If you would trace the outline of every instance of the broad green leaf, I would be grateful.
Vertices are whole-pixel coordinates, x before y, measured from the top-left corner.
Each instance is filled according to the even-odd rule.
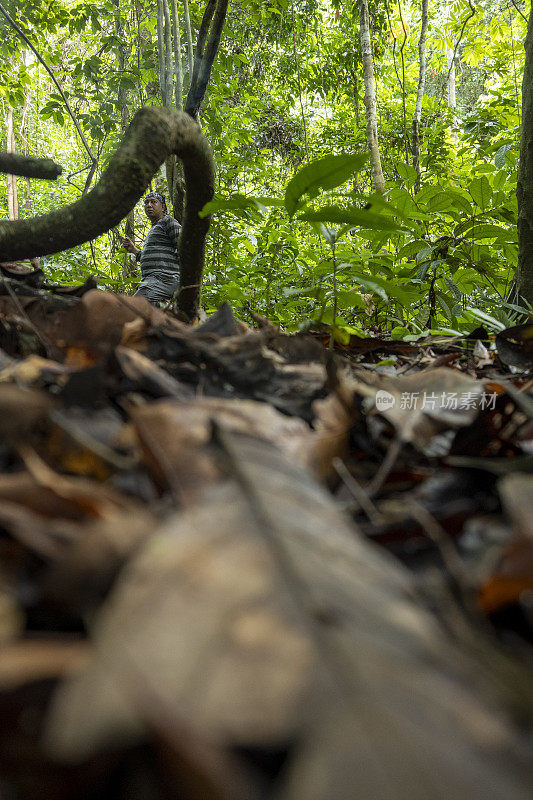
[[[351,336],[350,331],[343,327],[336,325],[330,326],[330,330],[333,336],[334,340],[338,343],[342,345],[349,345]]]
[[[506,325],[492,316],[478,309],[471,306],[467,306],[465,310],[476,319],[486,323],[494,330],[501,331],[505,329]]]
[[[410,165],[402,162],[398,162],[396,166],[400,178],[406,182],[409,187],[413,185],[416,179],[417,175],[416,170]]]
[[[229,198],[223,198],[215,199],[206,204],[199,213],[199,217],[203,218],[210,214],[220,211],[247,211],[252,210],[266,212],[265,205],[255,198],[237,194]]]
[[[424,249],[427,249],[427,242],[421,239],[417,239],[407,243],[398,251],[397,258],[402,259],[419,252]]]
[[[357,192],[354,192],[350,195],[355,199],[365,202],[364,210],[373,211],[384,211],[392,216],[398,216],[408,221],[409,221],[409,218],[398,206],[394,205],[383,197],[384,196],[377,192],[367,196]]]
[[[349,225],[353,227],[359,227],[383,231],[398,231],[404,229],[388,216],[363,209],[345,209],[338,206],[327,206],[315,211],[309,211],[299,215],[298,219],[309,221],[325,222]]]
[[[485,175],[474,179],[468,186],[468,190],[474,201],[482,210],[486,210],[490,205],[492,197],[492,190],[489,182]]]
[[[465,230],[464,235],[467,238],[477,241],[500,239],[506,241],[513,241],[517,235],[516,230],[511,230],[489,223],[481,223],[481,224],[473,226]]]
[[[451,310],[449,302],[449,298],[443,295],[439,292],[436,292],[436,297],[443,311],[447,318],[450,322],[454,322],[455,318]]]
[[[426,277],[428,271],[431,265],[436,263],[430,261],[426,261],[422,263],[417,272],[417,277],[420,281],[424,281]]]
[[[447,191],[442,191],[427,199],[427,207],[430,212],[442,212],[454,207],[454,199]]]
[[[392,329],[391,334],[391,339],[403,339],[405,335],[410,335],[410,331],[405,327],[401,326],[397,326]]]
[[[330,155],[305,166],[294,175],[287,185],[285,193],[285,208],[290,216],[294,215],[301,197],[306,194],[312,199],[317,196],[320,190],[330,190],[342,184],[363,167],[367,159],[367,154],[361,153],[353,155]]]
[[[494,156],[494,164],[498,169],[502,169],[506,164],[506,156],[508,152],[514,149],[514,144],[510,143],[502,145],[496,152]]]
[[[397,299],[403,306],[408,306],[413,300],[412,294],[409,294],[403,287],[398,285],[393,281],[387,280],[379,276],[373,276],[373,281],[382,287],[390,297]]]
[[[419,196],[418,194],[416,203],[411,197],[408,191],[403,188],[395,188],[390,191],[389,196],[394,203],[394,205],[402,215],[404,219],[413,220],[431,221],[432,217],[420,210]]]
[[[505,170],[501,169],[499,172],[495,173],[493,181],[493,186],[496,191],[503,189],[507,183],[508,179],[508,176]]]
[[[446,285],[453,295],[455,300],[461,300],[463,295],[463,294],[457,285],[452,278],[447,275],[443,276]]]
[[[452,199],[452,207],[467,214],[471,214],[472,210],[472,202],[467,193],[454,189],[446,189],[446,195]]]
[[[359,276],[356,276],[356,280],[364,287],[375,293],[387,302],[389,298],[385,289],[381,285],[376,282],[363,278]]]

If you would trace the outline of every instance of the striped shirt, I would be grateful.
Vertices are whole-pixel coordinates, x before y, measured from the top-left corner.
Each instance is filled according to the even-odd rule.
[[[153,225],[146,238],[141,252],[137,256],[141,270],[142,280],[135,294],[145,296],[151,302],[165,301],[170,299],[179,286],[180,273],[177,250],[178,240],[181,230],[181,226],[174,217],[166,214]]]
[[[174,217],[166,214],[153,225],[146,238],[139,258],[141,273],[143,278],[154,272],[165,271],[179,277],[179,268],[177,252],[178,239],[181,231],[181,226]]]

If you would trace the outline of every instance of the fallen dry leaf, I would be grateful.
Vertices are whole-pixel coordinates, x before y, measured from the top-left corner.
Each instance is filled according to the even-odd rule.
[[[525,800],[529,795],[525,774],[508,772],[504,765],[514,738],[504,719],[477,699],[468,680],[463,685],[456,670],[457,653],[439,633],[430,616],[414,603],[408,575],[354,533],[323,490],[281,458],[275,448],[248,437],[218,433],[229,481],[206,493],[201,504],[169,520],[145,545],[123,575],[97,625],[94,659],[84,673],[66,682],[56,696],[47,734],[48,747],[57,759],[85,759],[102,747],[112,733],[115,743],[136,741],[146,730],[145,698],[153,697],[201,740],[225,749],[283,749],[289,755],[274,797],[352,800],[354,783],[365,787],[365,797],[425,800],[429,797],[486,800],[488,787],[505,788],[507,798]]]

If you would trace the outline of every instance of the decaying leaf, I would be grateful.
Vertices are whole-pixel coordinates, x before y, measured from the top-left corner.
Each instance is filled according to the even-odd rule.
[[[296,454],[300,449],[302,442],[308,442],[313,434],[301,420],[283,415],[267,404],[253,401],[198,397],[193,401],[162,400],[131,410],[132,421],[144,450],[144,457],[158,477],[177,491],[181,502],[186,505],[196,502],[207,486],[220,480],[221,473],[217,457],[210,445],[213,421],[225,430],[255,435],[273,443],[287,454]]]
[[[498,486],[507,514],[511,518],[515,532],[515,537],[503,550],[490,576],[481,587],[479,594],[479,601],[482,608],[486,613],[492,613],[505,606],[518,602],[523,595],[533,592],[533,475],[517,474],[508,475],[500,479]]]
[[[506,365],[526,370],[533,368],[533,325],[527,324],[510,327],[496,335],[496,345],[499,357]]]
[[[370,385],[359,382],[355,390],[374,400],[375,412],[381,415],[393,425],[400,439],[404,442],[409,442],[418,448],[424,450],[436,434],[444,430],[455,430],[469,425],[475,418],[479,410],[482,396],[485,390],[483,383],[445,366],[436,369],[394,378],[383,377],[379,384]]]
[[[84,760],[113,740],[116,745],[141,739],[153,723],[157,704],[189,726],[194,736],[223,749],[283,750],[288,758],[274,797],[352,800],[355,784],[370,798],[458,798],[486,800],[490,786],[513,800],[525,800],[529,795],[525,773],[506,769],[515,741],[504,719],[476,695],[471,678],[457,670],[457,653],[412,598],[410,577],[387,557],[363,541],[309,476],[291,466],[275,449],[253,438],[219,432],[215,438],[228,480],[206,492],[201,503],[168,521],[143,547],[124,573],[96,627],[94,659],[83,673],[66,682],[56,696],[47,736],[48,748],[58,759]],[[150,709],[148,698],[158,698]]]

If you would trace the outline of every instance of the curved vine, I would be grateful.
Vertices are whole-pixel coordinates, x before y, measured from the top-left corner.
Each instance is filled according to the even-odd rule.
[[[13,221],[0,221],[0,262],[50,254],[68,249],[93,239],[115,226],[125,217],[142,195],[161,163],[173,153],[183,160],[186,191],[186,204],[179,243],[179,255],[181,275],[178,309],[190,318],[194,317],[199,303],[200,285],[204,262],[205,240],[209,225],[209,217],[201,219],[198,212],[212,199],[214,191],[214,165],[210,148],[198,125],[188,114],[163,108],[145,107],[136,114],[122,142],[99,181],[91,191],[76,202],[42,216]]]

